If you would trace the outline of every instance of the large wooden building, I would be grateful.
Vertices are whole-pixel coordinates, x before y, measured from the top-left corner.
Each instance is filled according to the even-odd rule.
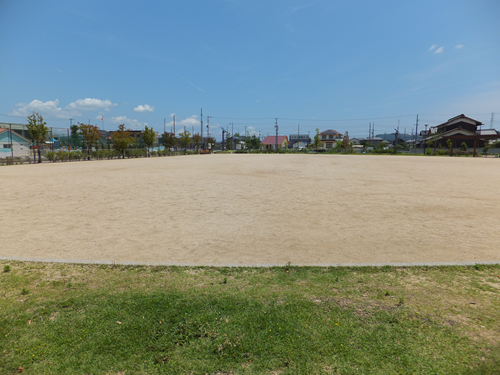
[[[436,141],[436,147],[447,148],[448,146],[447,141],[448,139],[452,141],[452,148],[458,148],[464,142],[466,143],[468,148],[473,148],[475,153],[478,148],[484,147],[489,140],[500,138],[500,133],[494,129],[481,129],[482,122],[473,119],[462,114],[461,114],[439,125],[430,128],[423,141],[423,145]]]

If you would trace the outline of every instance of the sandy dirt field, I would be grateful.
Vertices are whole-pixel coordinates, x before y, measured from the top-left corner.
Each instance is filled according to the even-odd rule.
[[[340,155],[295,155],[233,154],[64,163],[0,167],[1,208],[0,213],[0,258],[8,259],[68,260],[150,264],[207,265],[266,265],[291,263],[296,265],[429,263],[464,262],[500,262],[500,160],[491,158],[470,158]]]

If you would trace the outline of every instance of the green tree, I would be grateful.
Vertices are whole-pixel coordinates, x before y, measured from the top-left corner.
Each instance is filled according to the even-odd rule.
[[[153,147],[154,143],[156,139],[155,133],[153,129],[154,128],[148,128],[148,126],[145,126],[145,130],[143,134],[143,141],[147,148],[147,157],[150,157],[150,148]]]
[[[319,134],[319,130],[317,127],[316,132],[316,134],[314,136],[313,148],[317,151],[318,151],[322,144],[320,135]]]
[[[180,138],[181,145],[184,149],[184,152],[186,155],[187,151],[187,147],[191,142],[192,141],[191,137],[191,133],[187,130],[185,130],[185,131],[179,134]]]
[[[169,155],[171,155],[171,151],[170,150],[177,145],[178,140],[173,133],[164,132],[162,136],[164,147],[169,149]]]
[[[249,137],[250,139],[250,147],[255,150],[259,150],[261,147],[261,140],[255,134],[251,137]]]
[[[461,151],[467,151],[468,147],[465,141],[461,143],[460,148]]]
[[[125,159],[125,152],[130,146],[134,142],[134,138],[131,136],[130,129],[125,130],[125,126],[126,125],[122,124],[118,126],[118,131],[113,132],[112,136],[113,140],[113,148],[118,151],[122,153],[122,158]]]
[[[29,136],[33,144],[36,148],[38,153],[38,163],[42,163],[41,156],[41,147],[45,142],[48,135],[49,128],[46,126],[46,122],[44,122],[43,117],[37,113],[32,113],[34,114],[28,116],[28,123],[27,127]],[[35,156],[35,152],[33,149],[34,163],[36,162]]]
[[[195,145],[195,150],[198,149],[199,151],[199,147],[201,143],[202,138],[201,138],[200,134],[197,133],[193,135],[192,140]]]
[[[79,131],[79,126],[75,124],[76,125],[71,125],[70,130],[70,145],[72,148],[77,147],[81,147],[82,145],[82,138]]]
[[[87,157],[89,161],[90,159],[90,150],[91,150],[93,146],[97,146],[97,144],[100,139],[100,134],[99,129],[97,126],[84,124],[79,123],[79,127],[80,133],[81,134],[83,138],[84,144],[87,148]]]

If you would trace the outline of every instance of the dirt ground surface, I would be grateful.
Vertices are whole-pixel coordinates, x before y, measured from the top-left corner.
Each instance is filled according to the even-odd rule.
[[[351,155],[304,155],[234,154],[192,156],[11,166],[0,167],[1,208],[0,213],[0,257],[4,259],[26,259],[155,264],[200,265],[307,265],[492,262],[500,262],[500,158],[470,158]]]

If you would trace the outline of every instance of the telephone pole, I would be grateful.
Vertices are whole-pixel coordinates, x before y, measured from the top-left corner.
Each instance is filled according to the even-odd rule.
[[[418,120],[418,115],[417,113],[416,122],[415,137],[415,146],[416,144],[416,143],[418,139],[418,126],[419,118]]]
[[[203,112],[201,107],[201,116],[200,120],[201,124],[201,147],[199,151],[200,151],[201,154],[201,148],[203,148]]]
[[[275,144],[276,149],[276,153],[278,153],[278,128],[279,130],[278,123],[278,118],[275,119],[276,121],[275,127],[276,131],[276,136],[275,140],[276,146]]]
[[[399,131],[399,124],[397,129],[395,129],[395,139],[394,150],[394,154],[398,153],[397,152],[398,137]]]

